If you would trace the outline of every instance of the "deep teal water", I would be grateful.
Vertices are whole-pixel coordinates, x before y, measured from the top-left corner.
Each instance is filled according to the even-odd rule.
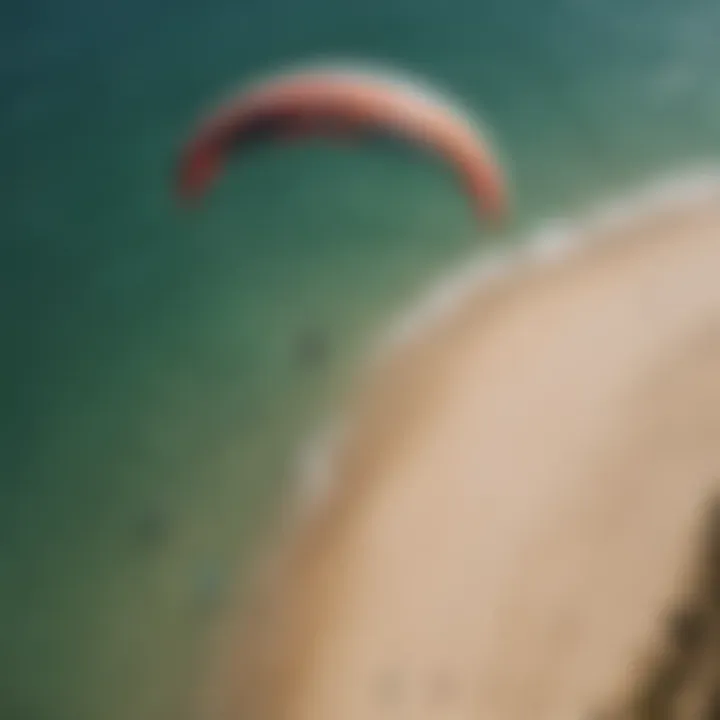
[[[376,147],[267,149],[233,166],[201,212],[179,213],[168,191],[175,153],[201,110],[235,84],[286,62],[329,56],[371,58],[422,74],[459,97],[489,125],[511,172],[517,212],[513,231],[491,241],[507,241],[548,214],[571,214],[586,201],[662,172],[717,157],[720,120],[720,5],[709,0],[564,1],[368,0],[362,3],[311,1],[107,2],[18,0],[0,6],[0,649],[0,717],[15,720],[161,719],[182,716],[186,686],[199,661],[198,644],[211,613],[207,606],[264,521],[292,465],[293,451],[346,378],[366,341],[422,284],[490,238],[478,230],[449,173],[426,158]],[[297,364],[292,353],[298,334],[317,327],[327,336],[330,362],[314,370]]]

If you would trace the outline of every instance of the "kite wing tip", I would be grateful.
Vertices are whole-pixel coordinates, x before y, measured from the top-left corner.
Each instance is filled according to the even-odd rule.
[[[196,206],[219,171],[220,165],[220,155],[214,147],[201,144],[193,143],[182,155],[175,172],[175,196],[183,206]]]

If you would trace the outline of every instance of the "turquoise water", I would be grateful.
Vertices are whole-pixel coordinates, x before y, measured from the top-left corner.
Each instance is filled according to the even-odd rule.
[[[369,0],[362,3],[265,1],[17,2],[0,7],[0,293],[2,297],[0,412],[0,718],[11,720],[161,720],[187,717],[187,691],[202,659],[201,640],[227,582],[266,520],[293,464],[294,451],[341,389],[367,340],[425,283],[485,242],[507,242],[548,214],[570,213],[599,195],[717,155],[720,120],[720,5],[711,0],[569,1]],[[235,84],[288,61],[329,56],[382,60],[424,75],[458,96],[488,124],[511,171],[517,214],[511,231],[493,239],[477,229],[469,208],[445,169],[416,154],[371,146],[268,148],[232,168],[202,210],[180,214],[168,192],[175,152],[201,110]],[[312,367],[297,361],[297,336],[310,330],[327,338],[328,361]]]

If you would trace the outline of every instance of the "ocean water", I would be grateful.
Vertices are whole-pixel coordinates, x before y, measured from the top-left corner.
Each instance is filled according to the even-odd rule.
[[[187,694],[203,662],[203,635],[292,473],[296,450],[344,388],[369,340],[438,273],[487,244],[516,242],[545,216],[571,216],[596,198],[718,156],[720,117],[720,4],[709,0],[548,0],[428,0],[179,2],[14,0],[0,6],[0,714],[2,720],[191,720]],[[338,56],[383,62],[418,73],[462,99],[490,128],[512,180],[514,218],[508,230],[492,235],[478,226],[448,171],[420,155],[376,146],[266,148],[232,167],[199,212],[179,212],[169,190],[175,154],[201,111],[235,85],[286,62]]]

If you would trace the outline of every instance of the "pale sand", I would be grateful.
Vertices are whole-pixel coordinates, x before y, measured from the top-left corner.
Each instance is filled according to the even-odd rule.
[[[613,718],[702,718],[720,674],[713,655],[720,647],[712,578],[701,558],[707,513],[720,479],[720,182],[708,182],[684,201],[636,203],[620,217],[607,214],[549,242],[537,242],[491,284],[471,280],[439,311],[376,360],[345,415],[344,433],[324,469],[330,484],[285,539],[254,614],[247,610],[223,624],[220,671],[214,666],[204,716],[214,720],[421,720],[594,720],[603,709]],[[673,612],[686,606],[707,640],[693,645],[691,634],[668,622]]]

